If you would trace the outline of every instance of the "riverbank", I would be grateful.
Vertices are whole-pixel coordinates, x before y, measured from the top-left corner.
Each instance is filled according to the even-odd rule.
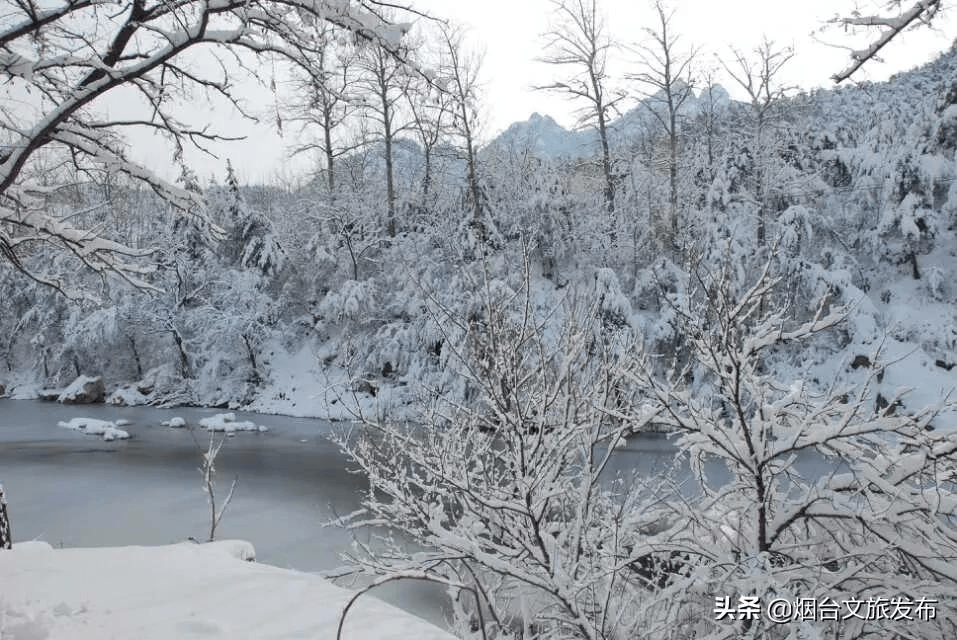
[[[278,345],[272,345],[269,374],[252,389],[249,402],[205,402],[203,396],[182,391],[190,382],[173,376],[156,374],[149,376],[153,391],[147,395],[139,392],[147,382],[127,380],[104,380],[106,404],[116,406],[141,406],[209,408],[245,411],[259,414],[336,421],[354,420],[361,416],[404,415],[411,413],[412,391],[405,381],[370,379],[355,375],[338,366],[323,366],[314,345],[310,343],[293,352],[287,352]],[[6,393],[0,392],[0,396],[18,400],[55,400],[62,389],[51,395],[35,370],[24,370],[8,374],[3,381]],[[209,381],[191,381],[197,385],[209,386]],[[83,404],[75,408],[82,414]],[[164,378],[158,384],[155,378]]]
[[[203,544],[186,543],[154,547],[132,547],[56,549],[41,543],[23,543],[0,553],[0,637],[4,640],[101,640],[105,638],[136,638],[140,640],[200,639],[261,640],[300,638],[327,640],[335,639],[341,612],[354,592],[332,585],[318,576],[245,561],[254,552],[251,545],[238,540]],[[452,640],[452,636],[423,620],[366,595],[352,609],[344,625],[343,638],[358,640]]]

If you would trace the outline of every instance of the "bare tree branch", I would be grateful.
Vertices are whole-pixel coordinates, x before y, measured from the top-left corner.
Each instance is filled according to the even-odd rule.
[[[852,62],[846,67],[831,77],[837,83],[846,80],[870,60],[874,59],[881,50],[902,32],[915,23],[930,24],[942,7],[941,0],[917,0],[909,9],[896,16],[882,15],[863,16],[855,12],[852,16],[834,18],[831,23],[849,27],[879,28],[880,32],[878,36],[864,49],[851,52]],[[890,2],[889,6],[899,6],[900,2]]]

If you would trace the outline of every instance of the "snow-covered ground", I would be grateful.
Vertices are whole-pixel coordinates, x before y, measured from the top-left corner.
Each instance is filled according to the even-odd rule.
[[[251,544],[235,540],[204,544],[185,543],[158,547],[127,547],[54,550],[46,543],[20,543],[11,551],[0,551],[0,640],[180,640],[220,638],[234,640],[307,639],[322,640],[335,638],[341,611],[353,593],[313,575],[242,560],[254,553]],[[348,640],[449,640],[453,637],[422,620],[364,594],[348,614],[342,636]]]
[[[391,385],[377,382],[375,395],[371,395],[367,390],[354,391],[356,380],[340,367],[322,365],[322,353],[311,341],[307,341],[299,350],[293,353],[286,352],[279,344],[271,345],[271,378],[264,383],[255,400],[242,409],[257,413],[320,418],[332,420],[353,420],[361,413],[365,415],[377,415],[385,411],[394,413],[404,399],[399,389]]]

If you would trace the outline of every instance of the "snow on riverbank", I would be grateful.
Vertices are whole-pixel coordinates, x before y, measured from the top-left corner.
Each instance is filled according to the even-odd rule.
[[[91,640],[135,638],[139,640],[243,639],[258,640],[305,638],[320,640],[335,639],[339,615],[352,592],[329,583],[318,576],[240,560],[252,553],[252,546],[235,540],[200,545],[189,543],[157,547],[131,547],[52,550],[47,544],[17,543],[12,551],[0,551],[0,637],[4,640]],[[346,640],[453,640],[450,635],[424,621],[369,596],[362,596],[347,618],[343,636]]]
[[[403,393],[408,387],[397,387],[382,381],[364,381],[356,378],[339,367],[322,365],[324,352],[308,341],[303,347],[292,353],[285,351],[279,344],[271,345],[271,376],[258,391],[256,399],[242,410],[253,412],[335,420],[352,420],[361,415],[376,416],[385,413],[397,415],[407,399]]]

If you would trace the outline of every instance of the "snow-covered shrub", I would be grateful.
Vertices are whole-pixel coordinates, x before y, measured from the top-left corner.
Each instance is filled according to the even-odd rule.
[[[608,327],[620,327],[626,325],[631,314],[631,303],[623,293],[619,284],[617,276],[613,270],[606,268],[596,270],[595,279],[596,295],[599,311],[603,324]]]
[[[459,349],[449,344],[449,358],[460,358],[458,374],[473,391],[470,403],[443,394],[424,409],[420,427],[366,418],[362,427],[368,437],[342,437],[340,444],[370,476],[370,489],[361,512],[347,520],[352,528],[373,522],[384,523],[422,543],[428,551],[414,552],[389,544],[383,553],[358,541],[356,548],[367,571],[386,579],[415,575],[445,583],[457,594],[458,629],[464,631],[485,612],[483,633],[490,638],[505,638],[515,630],[538,628],[545,637],[592,637],[628,637],[640,600],[632,578],[614,568],[636,541],[624,528],[627,514],[638,508],[637,493],[620,501],[617,492],[599,482],[609,451],[631,430],[640,429],[655,416],[649,412],[641,423],[617,420],[633,401],[621,377],[630,360],[595,343],[593,336],[601,329],[597,303],[553,311],[565,320],[556,330],[526,312],[535,306],[527,286],[517,292],[500,280],[489,280],[483,292],[483,317],[448,317],[448,324],[464,327],[466,341]]]
[[[493,298],[499,311],[485,317],[483,348],[461,353],[461,374],[478,391],[477,403],[434,402],[416,424],[366,418],[361,435],[343,434],[339,443],[370,477],[362,510],[343,521],[350,527],[387,525],[423,545],[411,551],[391,536],[374,544],[355,543],[356,567],[382,582],[407,577],[444,583],[456,597],[457,628],[467,637],[600,638],[623,640],[653,632],[655,638],[792,638],[792,629],[761,616],[720,619],[701,613],[726,598],[755,597],[763,611],[773,599],[847,602],[866,594],[917,594],[934,600],[938,616],[921,622],[922,638],[950,639],[957,595],[955,524],[946,516],[957,504],[949,479],[957,472],[957,447],[952,436],[926,429],[936,410],[905,414],[890,403],[874,409],[866,386],[836,388],[790,375],[779,356],[839,327],[847,309],[822,303],[810,318],[794,318],[785,296],[775,295],[782,283],[769,266],[748,282],[737,282],[725,272],[702,272],[689,279],[702,288],[674,301],[674,310],[684,321],[688,356],[664,375],[633,343],[630,349],[601,349],[595,342],[597,299],[589,309],[563,309],[561,326],[554,335],[521,311],[529,297]],[[667,427],[676,435],[680,461],[690,467],[691,485],[667,474],[655,475],[652,487],[638,479],[604,474],[622,437],[654,425]],[[854,637],[906,635],[913,620],[844,619],[842,629]],[[798,628],[809,637],[823,637],[831,626],[820,618],[804,619]],[[724,479],[710,474],[716,465],[725,469]]]
[[[664,379],[643,371],[634,382],[646,384],[660,413],[658,420],[672,428],[696,478],[696,497],[659,501],[652,510],[634,512],[644,536],[640,543],[650,552],[658,588],[650,588],[642,605],[641,629],[662,629],[661,638],[792,637],[790,629],[760,616],[750,620],[739,615],[719,621],[689,614],[706,602],[737,601],[739,596],[756,597],[764,611],[773,599],[851,600],[865,593],[918,593],[939,602],[937,620],[922,625],[922,637],[947,638],[952,633],[950,609],[957,593],[957,574],[945,559],[957,553],[954,521],[937,514],[957,506],[957,495],[944,479],[957,470],[957,448],[951,435],[926,430],[940,407],[905,414],[893,409],[894,400],[874,408],[867,386],[833,387],[787,376],[788,368],[780,367],[780,349],[803,346],[845,322],[847,308],[822,305],[811,319],[793,318],[785,301],[772,295],[782,282],[766,269],[745,291],[732,296],[728,279],[719,274],[699,274],[706,298],[693,298],[683,313],[689,325],[689,363]],[[850,637],[906,635],[909,621],[846,619],[841,631]],[[804,618],[800,625],[802,637],[823,637],[830,627],[819,618]],[[708,467],[719,461],[731,476],[723,481],[709,476]]]
[[[945,279],[943,270],[937,266],[933,266],[925,269],[925,286],[928,293],[935,301],[943,301],[945,296],[944,287]]]

